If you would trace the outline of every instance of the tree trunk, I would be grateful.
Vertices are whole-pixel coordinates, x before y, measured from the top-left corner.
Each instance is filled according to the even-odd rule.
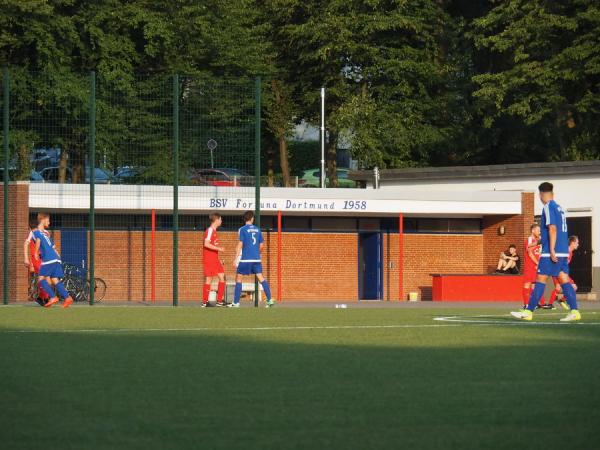
[[[279,135],[279,150],[281,170],[282,170],[283,184],[284,187],[290,187],[290,178],[289,159],[288,154],[287,143],[285,135]]]
[[[277,136],[279,147],[280,164],[282,172],[283,182],[284,187],[290,187],[290,178],[289,159],[287,147],[286,136],[287,129],[286,128],[288,117],[282,119],[281,116],[275,127],[275,133]],[[282,111],[285,111],[285,106],[286,98],[284,98],[284,91],[277,80],[271,80],[271,87],[274,95],[276,107],[279,111],[280,117]]]
[[[267,146],[266,150],[267,158],[267,170],[268,186],[273,188],[274,184],[274,153],[273,148],[271,143],[270,142]]]
[[[338,137],[336,133],[330,131],[329,135],[329,139],[327,143],[326,155],[327,173],[329,180],[329,187],[338,187],[337,170],[337,141]]]
[[[67,165],[68,155],[67,151],[63,148],[61,148],[59,165],[58,176],[58,182],[61,183],[65,183],[66,179],[67,171]]]
[[[72,183],[81,183],[86,184],[85,167],[85,163],[82,151],[78,150],[78,151],[73,152],[72,163]],[[91,167],[90,170],[94,170]]]
[[[29,158],[29,148],[24,144],[20,144],[17,150],[17,173],[16,180],[29,180],[31,175],[31,166]]]

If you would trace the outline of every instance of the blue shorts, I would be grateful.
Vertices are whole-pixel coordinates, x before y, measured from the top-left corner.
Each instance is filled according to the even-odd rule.
[[[62,279],[64,276],[62,265],[60,262],[53,262],[55,263],[44,264],[40,266],[39,275],[40,276],[54,278]]]
[[[246,275],[257,274],[262,273],[263,269],[262,268],[262,263],[258,262],[239,262],[237,269],[237,273],[242,275]]]
[[[556,263],[552,262],[551,257],[541,257],[539,263],[537,273],[541,275],[553,276],[554,277],[558,276],[560,272],[564,272],[565,274],[569,274],[569,266],[567,257],[558,257],[558,261]]]

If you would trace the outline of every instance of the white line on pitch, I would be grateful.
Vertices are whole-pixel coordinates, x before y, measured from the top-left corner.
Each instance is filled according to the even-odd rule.
[[[489,325],[512,326],[575,326],[596,326],[600,325],[600,322],[593,322],[589,323],[581,322],[558,322],[514,321],[486,320],[492,318],[511,318],[507,315],[481,315],[477,316],[470,316],[472,319],[467,316],[448,316],[436,317],[432,320],[439,321],[466,324]],[[546,315],[564,315],[560,313],[551,313]]]
[[[370,325],[326,326],[292,326],[270,327],[237,327],[215,328],[204,327],[192,328],[141,328],[137,329],[131,328],[105,329],[59,329],[55,330],[49,329],[45,329],[37,330],[33,329],[11,330],[0,330],[0,334],[5,333],[119,333],[152,332],[183,332],[206,331],[260,331],[319,330],[332,330],[391,329],[414,328],[428,328],[459,327],[463,325],[459,324],[413,324],[415,325],[406,324],[404,325]]]

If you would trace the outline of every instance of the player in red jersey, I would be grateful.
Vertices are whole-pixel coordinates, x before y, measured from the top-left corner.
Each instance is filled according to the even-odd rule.
[[[524,282],[522,294],[524,308],[528,305],[531,292],[532,284],[535,283],[537,275],[537,269],[541,252],[541,244],[540,240],[541,230],[539,224],[532,224],[530,228],[530,236],[525,240],[524,251]],[[540,305],[545,301],[542,298]]]
[[[37,228],[37,224],[30,223],[30,231],[24,243],[24,265],[30,272],[35,274],[37,279],[39,275],[39,271],[41,264],[41,260],[39,254],[36,254],[36,244],[33,235],[33,230]],[[38,297],[35,301],[43,307],[50,297],[41,286],[38,286]]]
[[[553,280],[555,287],[550,296],[548,307],[550,308],[554,308],[553,304],[556,300],[558,295],[562,293],[560,283],[557,277],[553,277]],[[579,241],[578,236],[573,235],[569,237],[569,250],[568,263],[570,264],[573,256],[573,252],[578,249],[579,245]],[[562,309],[568,310],[569,308],[568,304],[566,303],[564,299],[560,299],[559,304],[564,308]],[[577,286],[572,278],[569,278],[569,282],[573,287],[576,292],[577,290]]]
[[[203,256],[205,283],[203,289],[203,301],[202,306],[205,307],[208,305],[209,295],[213,278],[217,276],[219,280],[217,294],[217,306],[223,306],[223,302],[225,287],[225,278],[223,265],[219,259],[219,252],[225,252],[224,248],[220,246],[217,234],[217,229],[222,225],[222,218],[220,214],[216,213],[211,213],[209,217],[211,223],[204,233],[203,250]]]

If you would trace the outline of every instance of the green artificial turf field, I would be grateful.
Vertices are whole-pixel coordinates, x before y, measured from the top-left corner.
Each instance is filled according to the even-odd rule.
[[[584,323],[559,325],[560,312],[537,313],[535,324],[514,323],[505,310],[433,309],[250,309],[127,307],[75,307],[65,310],[58,308],[0,307],[0,446],[4,449],[231,449],[363,449],[382,448],[433,449],[591,449],[600,447],[600,312],[584,312]],[[439,316],[457,316],[456,321],[435,321]]]

